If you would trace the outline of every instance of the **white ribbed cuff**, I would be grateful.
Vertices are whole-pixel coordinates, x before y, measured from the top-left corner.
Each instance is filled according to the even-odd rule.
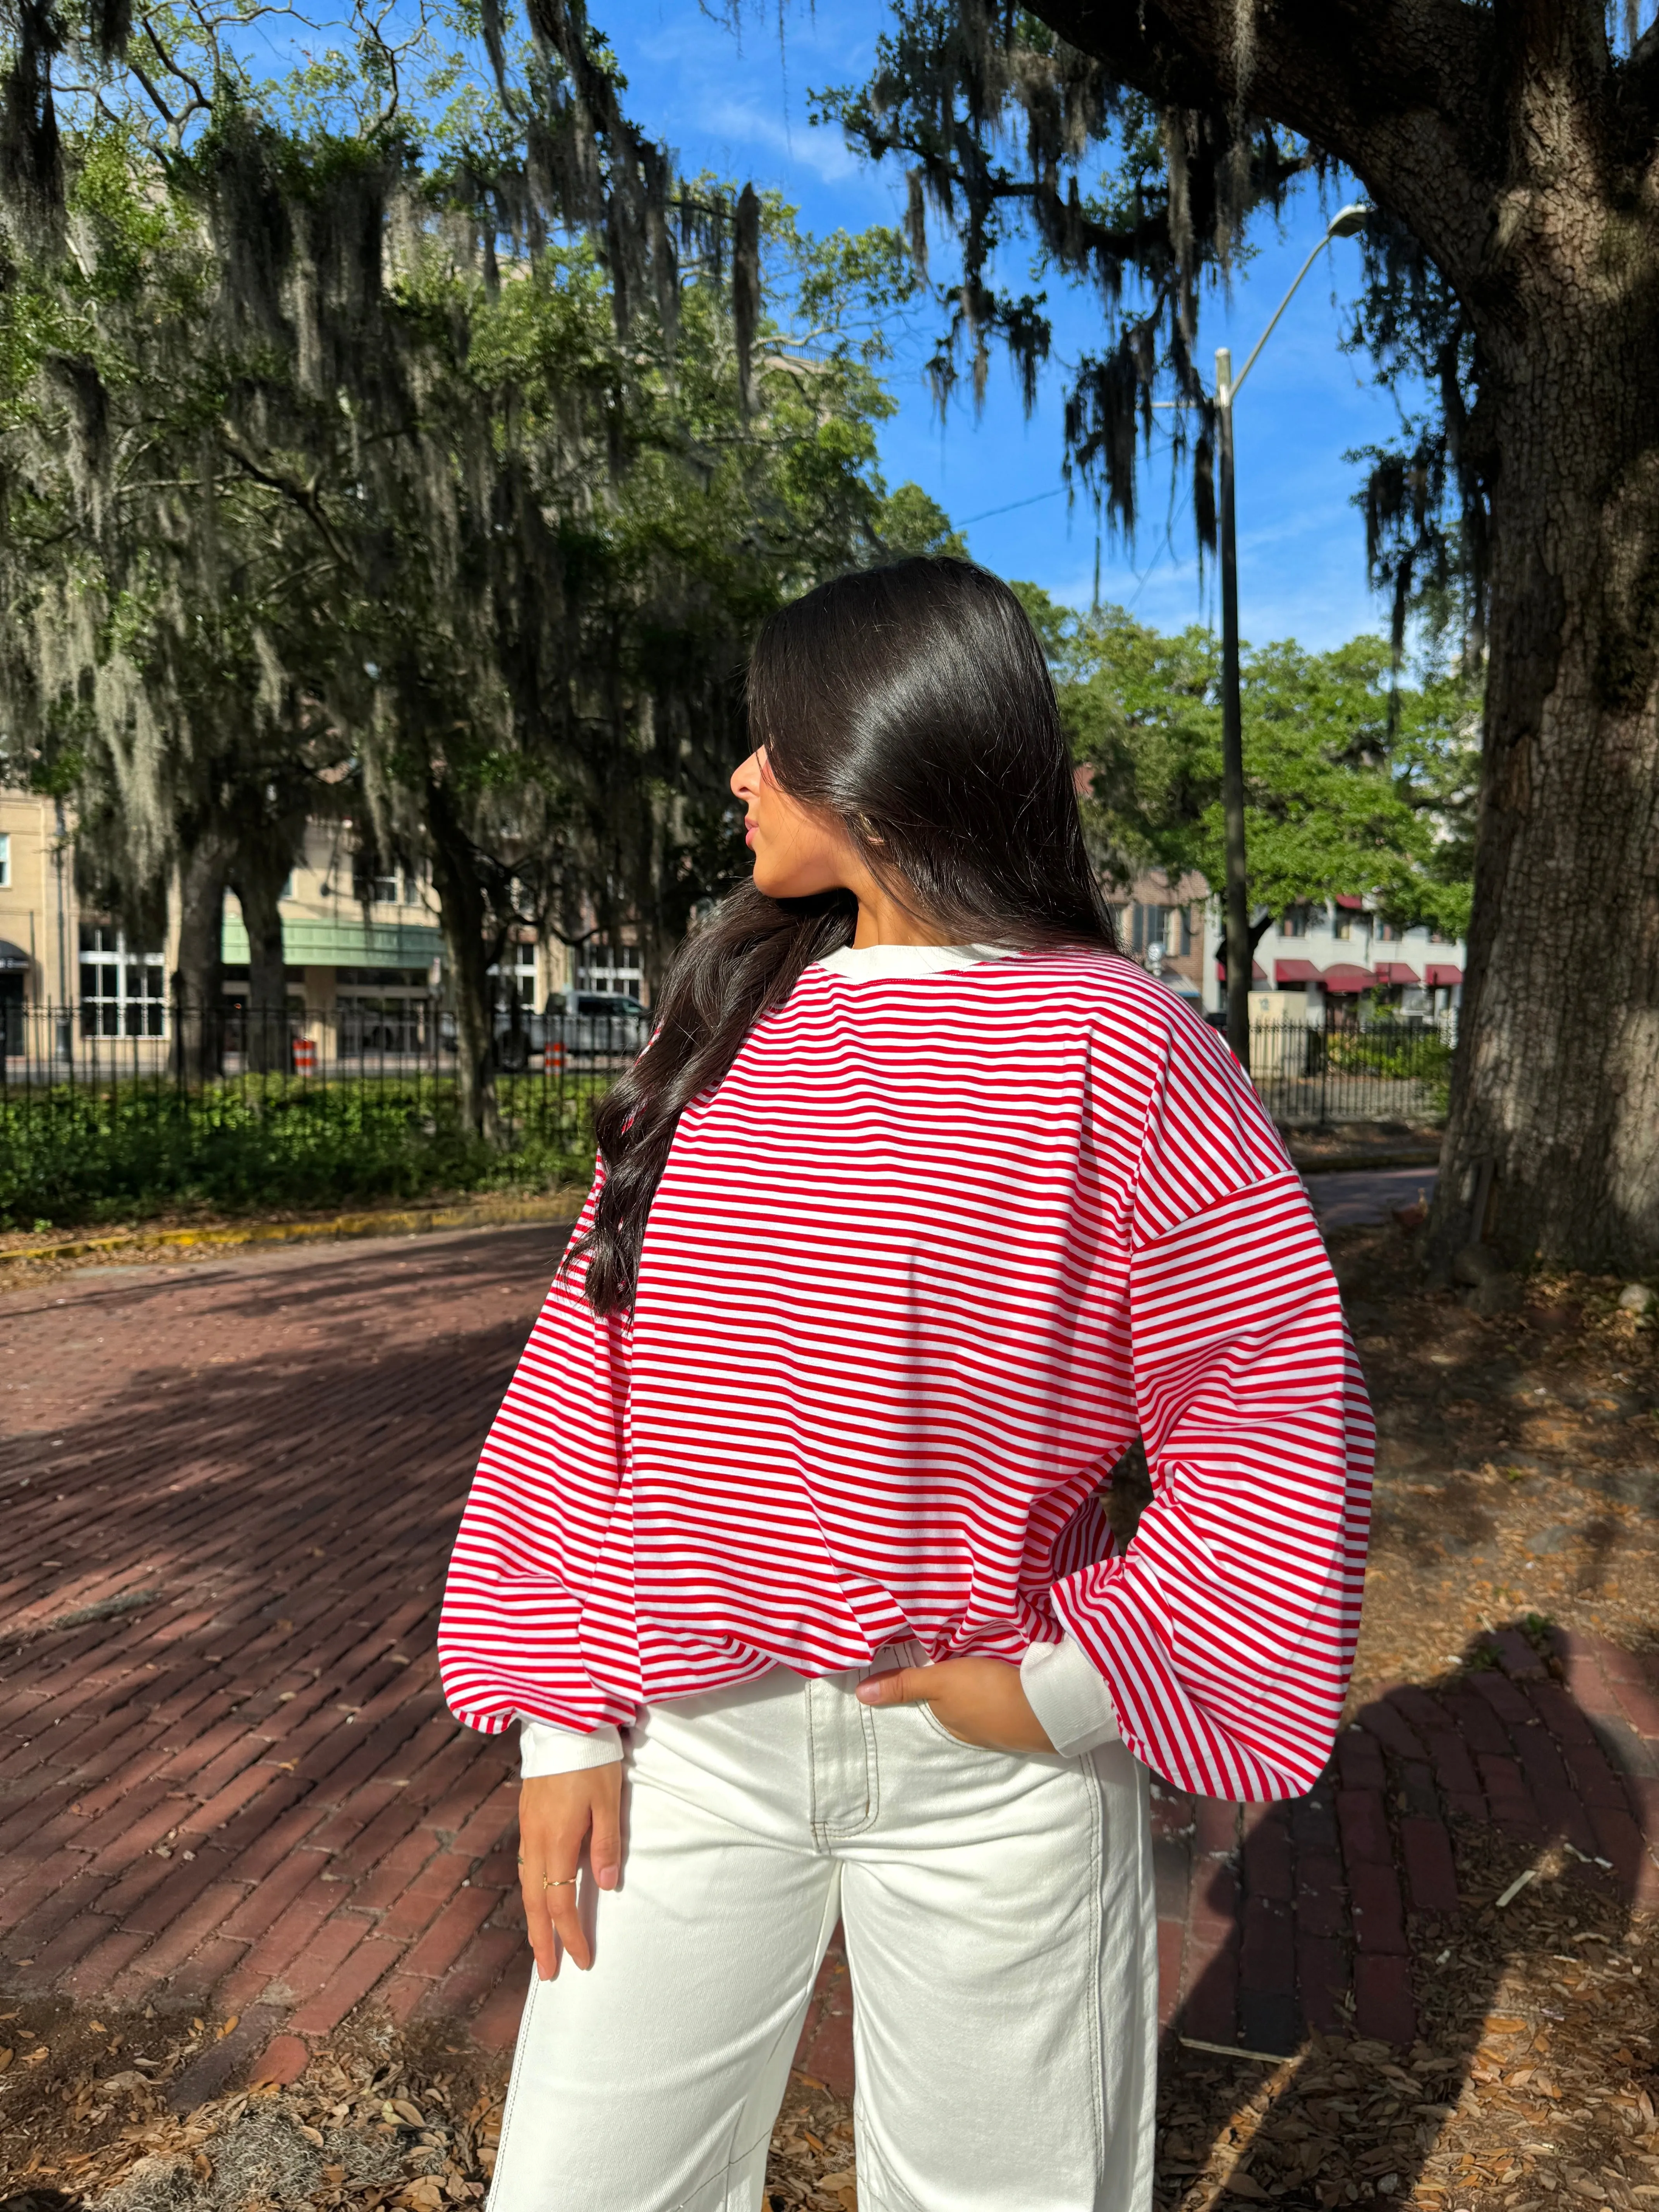
[[[1080,1645],[1069,1635],[1059,1643],[1036,1643],[1027,1649],[1021,1663],[1022,1686],[1033,1711],[1057,1752],[1073,1757],[1104,1742],[1119,1740],[1120,1730],[1108,1685]]]
[[[618,1729],[613,1724],[602,1724],[591,1731],[578,1730],[520,1715],[520,1777],[525,1780],[594,1768],[619,1761],[623,1754]]]

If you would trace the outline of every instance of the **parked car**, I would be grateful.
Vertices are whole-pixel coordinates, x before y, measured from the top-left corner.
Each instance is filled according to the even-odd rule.
[[[568,1061],[631,1060],[650,1036],[651,1016],[641,1002],[628,995],[572,991],[550,994],[540,1013],[520,1013],[515,1020],[511,1008],[497,1009],[494,1054],[497,1066],[508,1073],[524,1072],[554,1052]]]

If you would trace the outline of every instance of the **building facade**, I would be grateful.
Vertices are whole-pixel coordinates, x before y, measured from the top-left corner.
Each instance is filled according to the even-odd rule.
[[[1444,938],[1425,925],[1402,930],[1379,915],[1371,902],[1354,896],[1292,907],[1273,921],[1255,947],[1250,997],[1254,1023],[1304,1023],[1318,1028],[1361,1016],[1430,1023],[1452,1030],[1461,1003],[1467,955],[1465,941]],[[1218,899],[1210,905],[1204,966],[1206,1010],[1218,1012],[1224,1004],[1224,925]]]
[[[1464,940],[1443,938],[1425,926],[1401,930],[1360,897],[1343,896],[1294,907],[1273,921],[1255,947],[1250,995],[1252,1019],[1257,1024],[1303,1022],[1316,1028],[1354,1018],[1362,1008],[1371,1016],[1452,1027],[1461,1002],[1466,957]],[[1209,1015],[1219,1018],[1224,1005],[1224,921],[1220,900],[1195,872],[1176,880],[1152,869],[1137,879],[1127,896],[1113,902],[1122,950]]]
[[[75,994],[78,976],[80,917],[74,896],[72,866],[60,828],[60,811],[52,800],[33,794],[13,794],[0,788],[0,1025],[9,1054],[21,1050],[23,1007],[65,1001]]]
[[[108,917],[82,906],[75,890],[71,823],[52,799],[0,789],[0,1029],[10,1057],[22,1053],[27,1026],[32,1057],[114,1045],[164,1052],[170,1019],[169,979],[176,964],[177,915],[158,942],[135,943]],[[288,1017],[296,1036],[325,1033],[338,1056],[428,1052],[444,1000],[442,937],[437,901],[425,872],[368,873],[349,821],[313,823],[281,900]],[[553,994],[573,990],[642,997],[644,979],[637,946],[594,939],[576,948],[526,930],[498,965],[501,1001],[538,1011]],[[232,1023],[249,1009],[249,944],[239,902],[228,895],[222,926],[223,993]]]
[[[1204,1000],[1203,968],[1210,892],[1205,878],[1194,872],[1173,879],[1164,870],[1147,870],[1135,881],[1127,896],[1111,902],[1121,948],[1179,994],[1197,1005]]]

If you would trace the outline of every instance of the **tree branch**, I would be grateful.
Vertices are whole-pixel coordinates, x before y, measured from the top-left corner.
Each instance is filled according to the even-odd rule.
[[[178,64],[164,46],[155,30],[151,18],[144,18],[144,28],[147,37],[163,68],[171,75],[178,78],[191,94],[194,108],[210,111],[211,102],[197,79]]]
[[[304,514],[343,568],[350,567],[349,556],[329,521],[314,487],[302,483],[295,477],[266,469],[246,450],[230,423],[221,423],[220,434],[229,455],[252,480],[282,494]]]
[[[1486,235],[1491,190],[1504,173],[1507,149],[1489,99],[1498,63],[1496,14],[1450,0],[1402,0],[1389,8],[1359,0],[1260,0],[1249,81],[1235,84],[1236,0],[1040,0],[1036,13],[1067,42],[1101,62],[1118,80],[1163,104],[1224,112],[1240,104],[1296,132],[1357,173],[1380,203],[1408,224],[1460,288],[1474,280]]]

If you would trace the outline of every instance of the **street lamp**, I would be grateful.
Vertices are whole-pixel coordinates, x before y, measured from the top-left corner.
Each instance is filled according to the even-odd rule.
[[[1232,409],[1235,398],[1299,285],[1327,243],[1359,232],[1372,211],[1369,203],[1354,203],[1341,207],[1309,255],[1237,377],[1232,376],[1231,349],[1216,349],[1216,403],[1219,467],[1221,576],[1223,631],[1223,793],[1225,864],[1226,1031],[1230,1045],[1243,1067],[1249,1066],[1249,993],[1251,967],[1245,841],[1245,805],[1240,686]]]

